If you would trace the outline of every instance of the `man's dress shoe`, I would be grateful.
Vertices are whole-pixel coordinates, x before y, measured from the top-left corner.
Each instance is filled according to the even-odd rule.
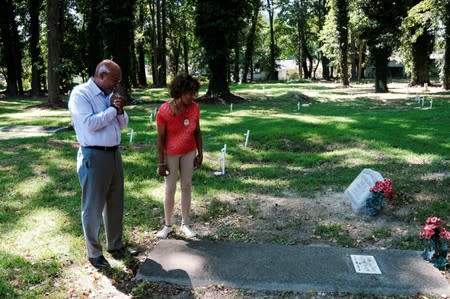
[[[110,266],[109,262],[107,261],[103,255],[98,256],[100,257],[93,258],[89,258],[89,262],[97,269],[102,269],[109,268]]]

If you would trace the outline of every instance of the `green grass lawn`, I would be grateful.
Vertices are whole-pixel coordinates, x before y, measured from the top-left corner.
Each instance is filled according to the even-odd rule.
[[[202,220],[228,213],[233,208],[217,200],[218,195],[226,193],[277,195],[286,193],[310,196],[319,191],[331,190],[341,193],[364,168],[372,168],[392,179],[398,195],[397,205],[410,205],[412,197],[417,207],[402,220],[418,227],[429,214],[437,215],[450,223],[450,131],[448,127],[450,116],[450,96],[444,93],[433,95],[433,109],[422,108],[412,99],[401,99],[375,100],[363,93],[357,94],[349,90],[337,89],[333,84],[301,83],[245,84],[232,86],[233,91],[248,100],[232,106],[201,104],[201,118],[205,155],[204,165],[195,175],[193,180],[195,201],[212,207],[203,214],[195,214],[196,219]],[[0,298],[24,297],[28,298],[41,297],[50,294],[55,297],[66,297],[69,290],[82,274],[86,259],[80,219],[80,190],[75,170],[76,142],[74,131],[65,131],[50,136],[6,139],[0,141]],[[130,123],[122,135],[126,196],[125,235],[131,243],[141,245],[155,238],[152,232],[162,224],[163,180],[156,175],[156,130],[154,120],[150,123],[150,115],[168,96],[164,89],[135,90],[134,95],[140,104],[127,107]],[[28,107],[42,103],[46,99],[0,99],[0,128],[15,125],[66,126],[71,119],[67,110],[50,110]],[[212,174],[220,169],[218,159],[223,145],[227,144],[226,175],[217,177]],[[299,93],[310,93],[312,101],[310,107],[297,108]],[[417,243],[399,240],[395,248],[417,248]],[[120,280],[121,264],[115,264],[116,280]],[[248,146],[243,146],[246,130],[250,130]],[[382,238],[390,233],[381,229],[375,237]],[[132,130],[136,133],[131,145],[127,134]],[[248,206],[249,214],[255,207]],[[341,231],[337,224],[334,231]],[[424,179],[435,176],[439,179]]]

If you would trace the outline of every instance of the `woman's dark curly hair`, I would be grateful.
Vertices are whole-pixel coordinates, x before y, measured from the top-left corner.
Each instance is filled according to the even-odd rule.
[[[182,94],[189,93],[197,94],[200,88],[200,84],[198,80],[187,74],[179,74],[174,78],[170,84],[168,89],[169,89],[170,96],[175,99],[180,98]]]

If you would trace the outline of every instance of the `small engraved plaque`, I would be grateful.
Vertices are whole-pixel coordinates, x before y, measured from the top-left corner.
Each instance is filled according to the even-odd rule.
[[[358,273],[369,274],[382,274],[380,270],[374,257],[375,256],[361,255],[350,255],[356,272]]]

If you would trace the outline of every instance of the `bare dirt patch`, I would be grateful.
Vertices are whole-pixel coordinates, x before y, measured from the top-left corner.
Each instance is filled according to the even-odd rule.
[[[291,244],[301,244],[324,243],[365,248],[387,248],[392,239],[406,236],[419,230],[419,227],[411,227],[411,225],[395,219],[400,215],[408,214],[410,208],[395,208],[391,206],[387,206],[382,213],[374,217],[363,214],[355,214],[352,210],[349,200],[345,198],[344,193],[332,192],[317,194],[314,198],[298,197],[291,194],[283,197],[278,197],[254,194],[244,197],[240,195],[227,194],[222,195],[219,200],[229,202],[233,212],[228,215],[202,223],[196,223],[194,227],[201,236],[217,239],[221,239],[221,235],[231,235],[233,231],[248,232],[241,239],[256,242],[271,242]],[[323,228],[337,226],[341,228],[346,242],[352,240],[351,244],[344,243],[338,238],[333,237],[325,238],[316,232],[319,225]],[[382,239],[376,236],[381,232],[384,234]]]

